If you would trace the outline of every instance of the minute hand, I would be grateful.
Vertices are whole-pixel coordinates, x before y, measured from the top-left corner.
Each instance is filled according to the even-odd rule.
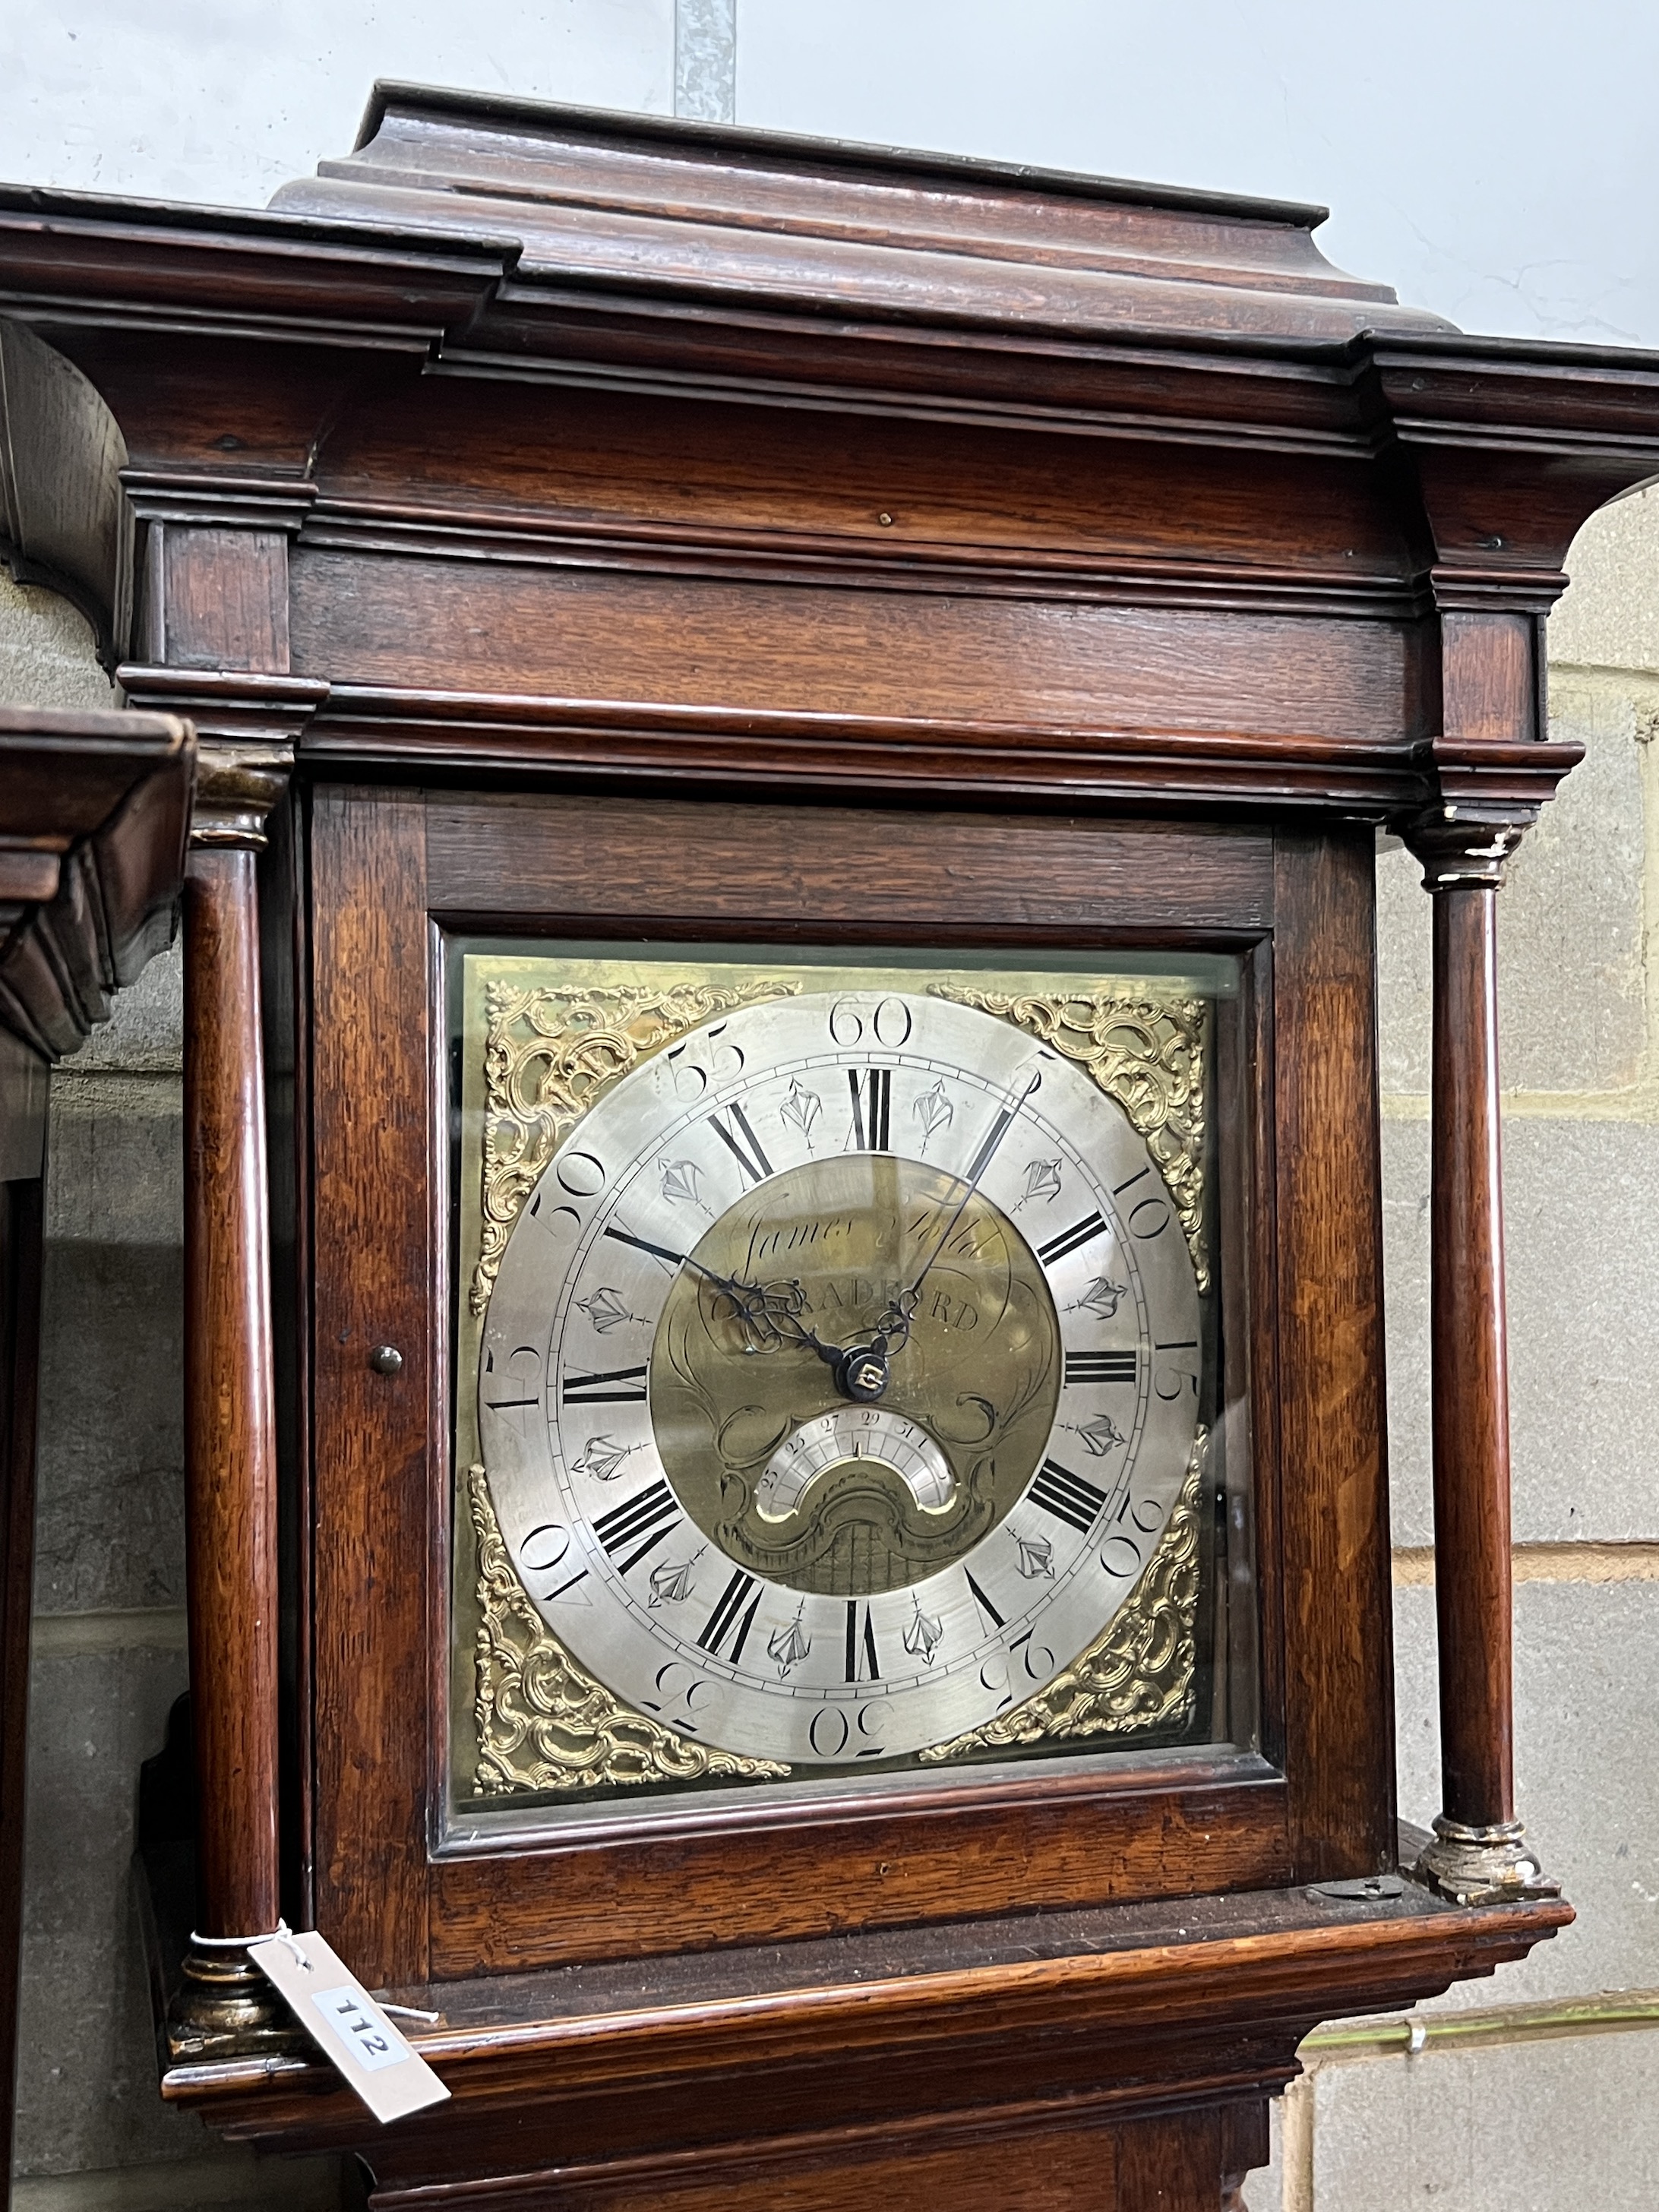
[[[904,1297],[904,1304],[913,1312],[924,1279],[940,1255],[969,1200],[974,1196],[1002,1140],[1021,1109],[1041,1085],[1041,1071],[1033,1073],[1029,1083],[1011,1105],[1005,1106],[980,1149],[963,1194],[928,1257]]]

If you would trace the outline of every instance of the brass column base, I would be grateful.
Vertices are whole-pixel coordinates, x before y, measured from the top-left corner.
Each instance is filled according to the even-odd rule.
[[[1414,1870],[1418,1878],[1441,1895],[1462,1905],[1477,1905],[1559,1896],[1560,1884],[1543,1875],[1535,1856],[1525,1844],[1523,1826],[1518,1820],[1469,1827],[1443,1814],[1434,1818],[1435,1838],[1422,1851]]]
[[[167,2033],[169,2056],[175,2063],[246,2056],[303,2054],[313,2046],[269,1981],[240,1950],[203,1950],[191,1948],[184,1957],[181,1982],[168,2014]]]

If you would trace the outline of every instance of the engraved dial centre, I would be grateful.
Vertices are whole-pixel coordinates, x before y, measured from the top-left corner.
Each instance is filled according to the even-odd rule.
[[[1061,1374],[1061,1334],[1050,1293],[1031,1247],[990,1198],[940,1167],[894,1155],[862,1153],[810,1161],[761,1182],[713,1223],[668,1295],[653,1338],[649,1387],[654,1441],[676,1497],[724,1554],[750,1572],[799,1591],[864,1597],[917,1583],[974,1550],[1000,1524],[1029,1483],[1054,1419]],[[883,1372],[875,1403],[843,1393],[847,1350],[860,1362],[925,1267],[924,1290],[899,1340],[878,1355]]]

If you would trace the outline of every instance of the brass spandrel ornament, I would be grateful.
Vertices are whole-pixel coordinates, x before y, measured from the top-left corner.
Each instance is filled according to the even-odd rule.
[[[526,1594],[501,1538],[483,1467],[468,1469],[468,1496],[477,1547],[480,1623],[476,1641],[478,1759],[473,1786],[481,1798],[674,1782],[782,1778],[790,1770],[778,1763],[727,1753],[686,1737],[623,1705],[580,1665],[543,1622]]]
[[[1204,1498],[1207,1431],[1199,1431],[1187,1479],[1157,1551],[1132,1595],[1097,1642],[1042,1690],[1012,1711],[949,1742],[925,1748],[920,1758],[934,1763],[981,1755],[1004,1747],[1108,1736],[1118,1738],[1182,1727],[1191,1717],[1195,1692],[1197,1612],[1200,1591],[1200,1523]]]
[[[471,1310],[483,1315],[508,1237],[523,1204],[562,1141],[600,1097],[646,1055],[667,1047],[724,1011],[795,992],[798,983],[761,980],[726,985],[696,981],[659,986],[562,988],[495,981],[487,985],[481,1239],[471,1288]]]

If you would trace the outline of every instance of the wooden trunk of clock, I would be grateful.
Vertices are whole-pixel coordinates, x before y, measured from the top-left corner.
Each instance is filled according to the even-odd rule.
[[[103,622],[133,701],[177,704],[204,738],[187,928],[195,1786],[202,1796],[195,1902],[155,1883],[156,1948],[177,1993],[163,2088],[229,2133],[273,2149],[355,2148],[374,2168],[376,2204],[1236,2206],[1267,2102],[1322,2017],[1407,2004],[1521,1954],[1570,1917],[1525,1850],[1511,1794],[1492,908],[1504,857],[1577,756],[1547,740],[1541,617],[1572,530],[1601,501],[1659,466],[1659,374],[1647,360],[1467,339],[1314,250],[1317,212],[383,88],[349,160],[246,218],[0,195],[0,341],[29,449],[74,477],[93,521],[11,529]],[[624,1425],[656,1388],[660,1316],[696,1311],[724,1346],[720,1389],[753,1370],[819,1392],[790,1433],[877,1401],[910,1424],[919,1513],[957,1497],[923,1310],[931,1227],[890,1288],[832,1340],[806,1264],[763,1277],[718,1245],[748,1185],[817,1185],[823,1156],[910,1147],[906,1175],[955,1177],[1079,1382],[1181,1399],[1181,1458],[1138,1493],[1106,1401],[1071,1411],[999,1502],[997,1571],[898,1583],[766,1580]],[[1446,1793],[1434,1840],[1401,1843],[1394,1793],[1372,858],[1379,828],[1405,836],[1436,902],[1435,1444]],[[371,1989],[434,2016],[414,2035],[449,2100],[378,2133],[262,1991],[240,1947],[279,1912],[317,1925]],[[1094,1156],[1018,1154],[963,1132],[999,1106],[1024,1133],[1047,1111],[1030,1076],[1108,1115],[1201,1314],[1191,1345],[1118,1337],[1129,1273],[1066,1277],[1097,1230],[1133,1255],[1131,1182],[1061,1210]],[[999,1703],[997,1668],[1026,1649],[1006,1595],[1061,1566],[1070,1542],[1103,1591],[1119,1511],[1142,1514],[1133,1589]],[[618,1211],[585,1132],[628,1103],[708,1094],[711,1113]],[[957,1666],[970,1631],[989,1705],[886,1755],[872,1712],[902,1661],[913,1703]],[[750,1098],[719,1087],[823,995],[831,1077]],[[899,1028],[972,1009],[1007,1089],[903,1057]],[[583,1577],[664,1659],[664,1704],[561,1603]],[[585,1285],[585,1364],[490,1334]],[[612,1235],[635,1275],[580,1280],[559,1237]],[[745,1663],[748,1736],[698,1732]],[[546,1451],[552,1504],[520,1514],[525,1454]],[[834,1052],[889,1014],[867,1067]],[[765,1451],[731,1456],[747,1514]],[[559,1427],[571,1405],[605,1406],[591,1435]],[[787,1711],[811,1678],[820,1735]]]

